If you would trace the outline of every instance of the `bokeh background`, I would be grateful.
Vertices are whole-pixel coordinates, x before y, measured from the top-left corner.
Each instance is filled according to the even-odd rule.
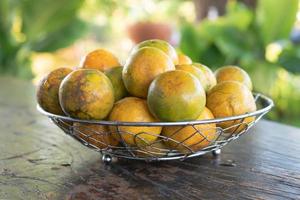
[[[0,0],[0,76],[14,76],[18,78],[32,80],[34,84],[45,74],[58,67],[76,67],[86,53],[97,48],[106,48],[113,52],[124,63],[129,52],[135,43],[146,39],[157,38],[167,40],[178,49],[189,56],[196,62],[202,63],[213,69],[230,64],[238,65],[243,68],[250,74],[257,92],[261,92],[273,98],[276,106],[267,118],[300,127],[300,7],[299,0],[137,0]]]

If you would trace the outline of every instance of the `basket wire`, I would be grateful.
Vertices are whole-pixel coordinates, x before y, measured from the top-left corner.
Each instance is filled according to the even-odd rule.
[[[42,113],[49,117],[54,124],[55,124],[67,134],[74,138],[86,146],[100,152],[105,155],[109,155],[113,157],[151,161],[179,159],[184,160],[184,159],[197,156],[220,149],[227,144],[243,135],[261,119],[274,105],[273,101],[269,98],[261,94],[253,94],[258,108],[255,112],[248,113],[241,115],[224,118],[219,118],[206,120],[179,122],[153,122],[149,123],[141,122],[126,122],[106,121],[84,120],[76,119],[64,116],[55,115],[45,111],[37,104],[37,109]],[[160,134],[154,142],[149,142],[142,137],[142,135],[156,135],[152,133],[142,132],[136,134],[124,131],[120,128],[126,126],[132,126],[143,127],[147,126],[160,127],[164,128],[169,126],[178,127],[169,137]],[[178,141],[172,138],[174,136],[187,127],[192,127],[194,132],[182,140]],[[217,124],[214,129],[215,137],[211,140],[204,132],[209,130],[209,128],[201,128],[201,125],[206,125],[209,124]],[[113,135],[113,134],[118,135],[119,143],[116,145],[109,144],[109,142],[103,141],[103,138]],[[125,134],[132,136],[136,145],[128,145],[124,139]],[[195,143],[187,146],[186,142],[198,134],[201,139]],[[222,128],[218,125],[223,122],[230,122],[233,124],[226,128]],[[98,130],[93,127],[98,126],[106,127],[106,129]],[[197,146],[202,144],[206,141],[207,145],[201,148],[197,148]],[[254,121],[248,122],[245,119],[250,117],[254,117]],[[176,144],[171,146],[162,145],[169,142]],[[116,127],[115,131],[111,131],[110,127]]]

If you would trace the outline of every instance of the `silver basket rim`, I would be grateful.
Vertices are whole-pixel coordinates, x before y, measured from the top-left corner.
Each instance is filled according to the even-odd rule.
[[[256,102],[260,97],[265,103],[266,101],[266,106],[253,112],[247,113],[245,114],[228,117],[203,120],[182,121],[178,122],[128,122],[114,121],[92,120],[88,120],[72,118],[67,116],[64,116],[53,114],[44,110],[38,103],[37,105],[37,110],[44,115],[45,115],[51,118],[55,118],[68,121],[81,123],[85,123],[101,125],[120,126],[177,126],[196,125],[203,124],[218,123],[235,120],[242,119],[255,116],[269,112],[274,106],[274,103],[272,99],[262,94],[258,93],[253,93]]]

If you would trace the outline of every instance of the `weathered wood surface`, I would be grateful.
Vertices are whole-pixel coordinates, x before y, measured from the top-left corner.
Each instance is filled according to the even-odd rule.
[[[222,155],[215,159],[211,154],[187,160],[185,162],[175,161],[152,163],[125,161],[120,161],[109,166],[102,164],[99,154],[83,146],[68,136],[64,134],[45,117],[37,112],[35,106],[34,87],[28,82],[2,77],[0,83],[0,199],[31,199],[126,199],[130,200],[141,199],[165,199],[169,200],[198,199],[300,199],[300,129],[295,128],[267,121],[262,121],[250,132],[223,148]]]

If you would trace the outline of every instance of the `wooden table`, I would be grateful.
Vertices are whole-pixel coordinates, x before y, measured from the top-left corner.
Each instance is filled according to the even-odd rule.
[[[173,161],[154,163],[119,161],[108,166],[103,164],[99,154],[83,146],[65,134],[52,124],[46,117],[39,114],[36,110],[35,93],[34,88],[29,82],[2,77],[0,81],[0,198],[9,200],[22,199],[126,199],[130,200],[141,199],[165,199],[169,200],[198,199],[300,199],[300,129],[263,120],[250,132],[223,148],[222,154],[216,159],[210,154],[184,161]]]

